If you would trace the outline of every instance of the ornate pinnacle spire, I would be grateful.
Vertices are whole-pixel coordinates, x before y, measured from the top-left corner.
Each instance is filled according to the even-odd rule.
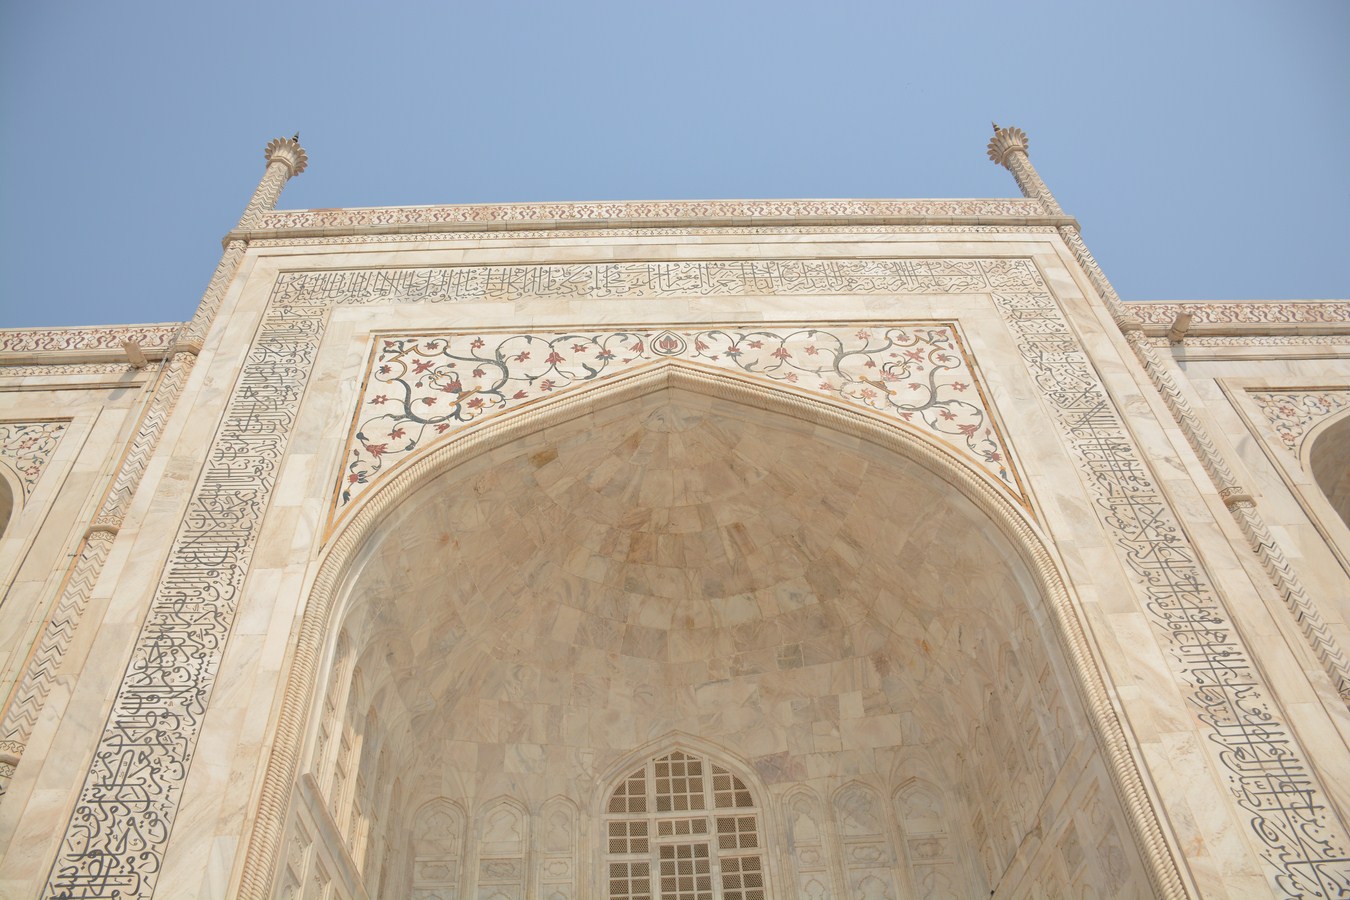
[[[275,138],[265,147],[265,157],[269,165],[275,161],[283,162],[290,171],[291,177],[301,174],[307,166],[307,154],[299,143],[299,136],[298,131],[292,138]]]
[[[240,221],[239,228],[252,228],[263,214],[274,209],[284,186],[288,180],[304,171],[307,165],[307,155],[299,143],[299,133],[290,138],[275,138],[266,145],[265,152],[267,168]]]
[[[1001,128],[993,122],[994,134],[988,144],[988,155],[991,161],[1006,168],[1009,167],[1008,160],[1009,154],[1016,152],[1026,153],[1029,145],[1029,141],[1025,133],[1020,128],[1014,127]]]

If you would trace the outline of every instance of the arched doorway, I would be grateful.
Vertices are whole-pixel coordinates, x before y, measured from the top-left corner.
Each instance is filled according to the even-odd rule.
[[[1144,795],[1064,597],[1025,523],[994,494],[928,445],[857,414],[670,366],[532,413],[492,438],[477,436],[406,475],[400,488],[363,510],[335,550],[300,639],[323,655],[293,677],[286,702],[303,737],[274,755],[267,789],[288,791],[284,859],[268,876],[282,893],[322,881],[343,896],[608,897],[685,896],[680,878],[663,888],[660,852],[616,895],[609,864],[640,861],[641,850],[610,851],[610,805],[636,749],[673,734],[692,735],[707,748],[699,764],[712,778],[739,765],[755,785],[756,842],[767,896],[839,897],[1010,896],[1027,888],[1148,892],[1177,882],[1152,810],[1118,800]],[[752,896],[711,872],[706,886],[695,876],[690,898]],[[253,844],[265,852],[268,837],[265,816]],[[658,755],[641,761],[654,783]],[[421,846],[454,849],[432,860]],[[681,789],[694,797],[686,765]]]

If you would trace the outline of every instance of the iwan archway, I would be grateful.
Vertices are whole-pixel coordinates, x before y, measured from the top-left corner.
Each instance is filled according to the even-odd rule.
[[[298,896],[323,884],[337,896],[448,898],[678,898],[1023,896],[1033,884],[1055,896],[1182,895],[1182,882],[1061,580],[1024,516],[960,462],[924,439],[851,410],[669,363],[555,401],[467,435],[405,471],[376,494],[335,541],[308,606],[241,886],[243,894]]]

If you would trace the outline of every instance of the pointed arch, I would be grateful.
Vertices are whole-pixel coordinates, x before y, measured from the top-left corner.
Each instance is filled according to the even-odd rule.
[[[963,882],[957,840],[954,835],[949,802],[944,791],[937,784],[918,776],[911,776],[893,792],[892,799],[901,833],[907,871],[914,896],[921,898],[937,898],[956,895],[958,884]]]
[[[545,898],[558,894],[564,897],[576,897],[581,854],[580,809],[569,797],[556,795],[545,802],[541,808],[536,836],[537,883],[539,894]]]
[[[476,816],[475,834],[483,847],[493,853],[514,854],[524,854],[529,831],[529,813],[525,806],[513,797],[502,795],[488,800],[482,803]]]
[[[651,896],[652,886],[661,883],[663,896],[676,884],[683,896],[705,891],[748,900],[762,900],[773,895],[774,867],[767,851],[767,791],[750,788],[748,767],[736,764],[735,755],[682,734],[672,734],[610,768],[600,793],[605,845],[597,884],[608,884],[610,900]],[[692,749],[702,743],[705,749]]]
[[[817,791],[805,785],[796,785],[783,795],[779,805],[782,811],[784,842],[790,868],[798,895],[804,897],[825,896],[831,893],[830,886],[835,878],[831,869],[835,854],[831,846],[824,805]]]
[[[476,843],[473,881],[479,896],[494,896],[494,892],[500,892],[507,897],[524,896],[528,874],[526,870],[532,832],[529,813],[523,804],[509,796],[500,796],[484,802],[475,818],[474,834]]]
[[[849,896],[872,897],[898,897],[900,884],[898,868],[902,861],[896,858],[896,850],[903,850],[894,839],[881,793],[876,787],[855,778],[836,789],[831,798],[837,833],[841,844],[846,888]]]
[[[449,798],[437,797],[424,803],[414,814],[412,833],[411,883],[415,892],[423,892],[427,895],[436,896],[443,892],[448,896],[458,896],[462,887],[461,872],[467,834],[464,808]]]
[[[1076,686],[1156,893],[1170,896],[1185,893],[1178,858],[1152,805],[1131,744],[1112,704],[1103,673],[1096,662],[1074,600],[1040,532],[1025,511],[952,452],[918,434],[833,400],[798,394],[722,372],[705,371],[690,365],[672,362],[594,384],[484,424],[417,460],[372,493],[336,534],[324,552],[297,635],[278,723],[264,774],[258,813],[253,822],[241,877],[241,892],[246,896],[265,896],[275,875],[287,801],[294,781],[321,660],[350,599],[346,589],[377,527],[397,520],[401,504],[425,484],[462,464],[592,410],[613,406],[661,391],[678,390],[781,415],[824,440],[839,440],[855,447],[859,442],[890,452],[920,468],[975,506],[1019,555],[1033,583],[1029,587],[1044,602],[1048,626]]]

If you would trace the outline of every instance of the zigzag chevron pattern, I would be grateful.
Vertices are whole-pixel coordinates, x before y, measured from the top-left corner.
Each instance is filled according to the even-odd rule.
[[[180,352],[172,357],[140,423],[131,445],[94,521],[95,525],[107,530],[92,531],[84,540],[73,568],[0,728],[0,751],[20,758],[49,692],[59,667],[77,629],[127,507],[139,484],[195,361],[194,353]],[[0,796],[4,795],[14,771],[14,764],[6,763],[0,767]]]
[[[246,244],[241,240],[232,240],[228,244],[214,273],[196,313],[186,325],[178,338],[178,345],[200,348],[223,299],[225,292],[235,273],[243,257]]]
[[[1252,505],[1244,502],[1233,507],[1232,512],[1242,529],[1252,549],[1260,559],[1269,577],[1279,590],[1285,604],[1300,625],[1305,637],[1333,680],[1342,699],[1350,706],[1350,665],[1279,546]]]
[[[0,797],[4,794],[54,680],[55,674],[73,637],[130,500],[134,496],[163,431],[196,360],[196,351],[210,326],[244,252],[244,241],[232,241],[224,252],[193,320],[177,334],[178,345],[192,348],[174,353],[138,426],[136,434],[93,523],[103,530],[93,531],[85,538],[73,569],[0,728],[0,753],[9,754],[12,759],[0,761]]]
[[[108,532],[94,532],[83,542],[79,556],[57,606],[42,636],[40,643],[0,728],[0,749],[16,757],[20,756],[50,690],[60,663],[73,637],[113,541],[114,535]],[[0,797],[4,793],[13,770],[10,766],[8,773],[0,772]]]
[[[184,385],[196,362],[196,348],[174,353],[137,428],[137,432],[93,523],[104,530],[92,531],[82,543],[78,558],[0,728],[0,751],[13,757],[0,763],[0,797],[6,792],[17,758],[21,756],[80,620],[127,508],[138,487]],[[178,335],[179,346],[199,347],[244,253],[244,241],[232,241],[225,251],[194,318]]]
[[[125,459],[95,521],[100,526],[120,526],[128,505],[140,482],[166,423],[174,408],[182,388],[196,361],[192,353],[177,353],[172,358],[164,374],[162,381],[143,418]]]

